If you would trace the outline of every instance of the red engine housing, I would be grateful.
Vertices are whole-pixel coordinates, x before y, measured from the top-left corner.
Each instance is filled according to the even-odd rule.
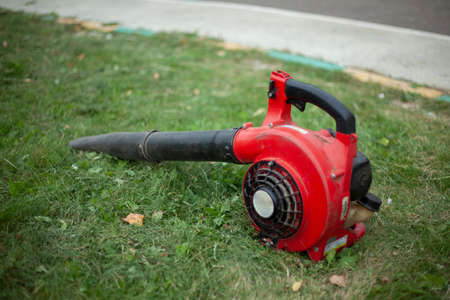
[[[338,251],[350,246],[364,235],[366,229],[362,223],[357,223],[349,229],[343,228],[349,208],[350,200],[350,188],[353,159],[357,152],[357,133],[343,133],[338,131],[334,138],[328,130],[313,131],[299,127],[291,119],[291,106],[285,93],[286,81],[291,78],[287,73],[279,71],[272,73],[271,80],[272,89],[277,91],[269,99],[267,115],[261,127],[253,127],[251,123],[246,123],[234,136],[233,151],[239,162],[256,164],[265,161],[274,162],[283,168],[291,177],[299,189],[299,206],[301,203],[301,218],[296,229],[290,236],[277,239],[261,236],[265,242],[272,243],[274,247],[291,251],[306,251],[312,260],[318,261],[324,258],[330,250]],[[250,214],[255,230],[262,231]]]

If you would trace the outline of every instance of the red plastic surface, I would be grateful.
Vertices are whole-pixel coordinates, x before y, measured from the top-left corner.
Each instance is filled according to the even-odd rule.
[[[234,140],[234,153],[237,159],[244,163],[254,163],[264,160],[274,161],[286,169],[292,176],[300,189],[304,207],[303,219],[300,228],[293,236],[277,241],[276,248],[292,251],[307,251],[312,260],[320,260],[324,258],[325,247],[332,248],[334,239],[341,243],[345,240],[345,245],[339,246],[334,250],[339,251],[344,247],[350,246],[366,232],[363,224],[356,224],[353,229],[346,230],[342,228],[348,212],[350,197],[350,188],[352,163],[357,151],[357,134],[345,134],[337,132],[335,139],[327,130],[313,131],[299,127],[291,120],[291,105],[287,103],[287,99],[284,93],[286,80],[290,78],[289,74],[280,72],[273,72],[271,78],[274,82],[275,92],[275,98],[269,99],[268,111],[265,119],[261,127],[253,127],[247,123],[245,127],[238,131]]]

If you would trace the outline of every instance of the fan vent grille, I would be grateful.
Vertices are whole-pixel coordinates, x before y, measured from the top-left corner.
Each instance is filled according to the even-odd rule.
[[[303,215],[303,204],[299,188],[291,176],[283,167],[272,161],[262,161],[253,165],[248,171],[244,180],[244,197],[246,206],[251,218],[260,229],[262,237],[268,237],[272,239],[277,239],[286,238],[294,234],[299,228],[301,224]],[[275,198],[275,213],[269,218],[263,218],[257,213],[253,204],[253,197],[256,191],[263,189],[271,191]]]

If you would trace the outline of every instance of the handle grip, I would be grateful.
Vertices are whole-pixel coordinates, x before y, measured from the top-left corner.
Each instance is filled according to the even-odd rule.
[[[288,103],[292,104],[301,110],[304,109],[304,103],[307,102],[317,106],[329,114],[336,122],[336,131],[345,134],[351,134],[356,132],[355,125],[355,118],[353,114],[346,106],[333,96],[322,90],[314,86],[291,79],[287,79],[285,87],[285,93],[288,99]]]

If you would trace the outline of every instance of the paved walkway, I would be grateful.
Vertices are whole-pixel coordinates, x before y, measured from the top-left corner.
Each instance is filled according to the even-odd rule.
[[[75,16],[79,18],[107,22],[118,22],[129,27],[141,27],[156,31],[172,31],[195,32],[199,34],[223,39],[227,41],[265,49],[287,50],[314,58],[318,58],[344,66],[372,70],[396,78],[405,79],[443,89],[450,90],[450,36],[352,20],[264,7],[204,1],[140,0],[115,1],[107,0],[37,0],[33,2],[26,0],[0,0],[0,6],[11,9],[42,13],[54,12],[62,16]]]

